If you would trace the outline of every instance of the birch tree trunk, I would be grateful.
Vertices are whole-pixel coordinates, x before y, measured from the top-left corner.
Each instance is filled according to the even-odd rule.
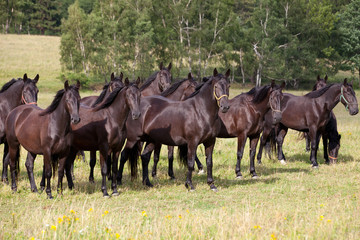
[[[243,54],[242,54],[243,52],[241,48],[240,50],[239,56],[240,60],[240,65],[242,77],[242,82],[244,86],[245,84],[245,76],[243,64]]]

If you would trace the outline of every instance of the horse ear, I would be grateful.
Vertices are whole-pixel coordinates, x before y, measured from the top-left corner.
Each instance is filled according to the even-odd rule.
[[[213,76],[217,76],[218,74],[218,72],[216,68],[214,68],[213,75]]]
[[[317,81],[320,81],[320,75],[317,75]]]
[[[225,75],[227,79],[230,75],[230,70],[229,68],[225,74]]]
[[[190,71],[188,74],[188,78],[189,80],[192,79],[192,75]]]
[[[280,87],[282,89],[286,88],[285,87],[285,82],[283,81]]]
[[[162,70],[163,68],[163,62],[161,62],[159,66],[159,69]]]
[[[135,82],[135,86],[136,84],[138,86],[140,83],[140,78],[139,76]]]
[[[205,82],[207,82],[209,79],[209,77],[203,77],[202,81]]]
[[[78,91],[80,88],[80,81],[78,79],[77,82],[75,86],[77,89]]]
[[[327,74],[326,74],[324,79],[326,84],[326,81],[327,83],[328,78]]]
[[[167,68],[168,68],[168,71],[170,71],[172,67],[172,63],[170,62]]]
[[[122,83],[123,76],[123,72],[121,72],[120,75],[120,80]]]
[[[26,72],[23,77],[23,78],[24,83],[27,79],[28,78]]]
[[[345,78],[343,84],[344,85],[348,84],[347,83],[347,78]]]
[[[126,76],[125,82],[125,86],[128,86],[129,84],[129,80]]]
[[[275,80],[272,80],[271,83],[271,88],[274,88],[275,84]]]
[[[39,74],[37,74],[34,79],[34,82],[37,83],[39,79]]]
[[[67,79],[64,84],[64,88],[66,92],[69,88],[69,84]]]
[[[114,81],[115,77],[114,76],[114,72],[112,72],[111,75],[111,81]]]

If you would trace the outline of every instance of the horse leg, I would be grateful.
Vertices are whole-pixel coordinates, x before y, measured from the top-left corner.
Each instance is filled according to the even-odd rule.
[[[317,156],[317,152],[320,138],[320,133],[314,129],[310,129],[309,134],[311,141],[311,150],[310,159],[313,168],[318,168]]]
[[[59,159],[58,175],[58,179],[57,192],[58,194],[62,195],[63,185],[63,180],[65,168],[66,158],[68,157],[63,157]],[[73,170],[74,162],[72,162],[72,164],[70,166],[70,175],[72,179],[73,174]]]
[[[161,148],[161,144],[156,144],[154,150],[154,163],[152,171],[152,177],[156,177],[157,173],[157,165],[159,161],[160,154]]]
[[[10,171],[12,183],[11,189],[15,192],[17,191],[16,174],[16,161],[18,161],[17,157],[18,157],[19,146],[15,146],[17,147],[10,147],[9,150],[9,155],[10,159],[9,163],[10,167]]]
[[[285,165],[286,163],[286,159],[282,149],[282,144],[283,146],[284,139],[287,133],[288,128],[284,127],[286,126],[280,125],[282,126],[276,135],[276,141],[278,145],[278,160],[279,160],[281,164]]]
[[[40,189],[42,192],[45,188],[45,165],[43,164],[42,178],[40,184]]]
[[[259,140],[259,136],[257,136],[253,138],[250,138],[250,174],[251,174],[253,179],[257,179],[258,177],[256,173],[255,168],[254,159],[255,161],[256,148]]]
[[[310,141],[309,134],[305,132],[304,135],[304,137],[306,141],[306,152],[309,152],[310,150]]]
[[[210,189],[216,192],[218,191],[214,183],[213,174],[212,176],[213,165],[212,154],[213,156],[213,151],[215,144],[216,138],[214,138],[204,144],[205,148],[206,161],[207,169],[207,182],[210,186]]]
[[[79,152],[82,158],[82,161],[85,163],[86,162],[85,158],[85,154],[83,150],[80,150]]]
[[[328,154],[328,137],[326,133],[323,133],[321,134],[323,143],[324,156],[325,162],[326,164],[330,164],[330,162]]]
[[[74,163],[73,161],[70,167],[70,169],[71,175],[73,180],[75,180],[74,169]]]
[[[94,168],[96,164],[96,151],[90,151],[90,161],[89,163],[90,167],[90,171],[89,182],[94,183]]]
[[[265,146],[266,142],[271,130],[271,128],[267,128],[265,127],[263,131],[263,133],[260,140],[260,144],[257,156],[257,160],[258,164],[262,164],[262,160],[261,162],[263,147]]]
[[[108,151],[106,149],[102,149],[101,151],[100,149],[100,162],[102,178],[102,184],[101,189],[103,193],[103,197],[109,197],[109,195],[107,191],[106,183],[107,171],[107,165],[105,161],[106,157],[107,159],[108,153],[107,155]]]
[[[187,148],[187,157],[188,171],[186,181],[185,183],[185,187],[189,189],[190,191],[194,191],[195,189],[195,188],[192,183],[192,173],[194,170],[195,160],[195,156],[196,152],[197,144],[188,144]]]
[[[148,172],[148,166],[153,149],[154,151],[155,145],[154,143],[146,143],[143,153],[141,155],[142,164],[143,180],[143,184],[149,187],[153,187],[149,179]]]
[[[243,177],[241,173],[241,161],[243,154],[244,149],[246,141],[246,134],[245,136],[244,133],[238,136],[238,142],[237,157],[237,161],[235,171],[237,180],[238,179],[242,179]]]
[[[195,155],[195,161],[197,165],[199,170],[198,174],[200,175],[204,174],[203,166],[198,157],[196,153]]]
[[[34,192],[38,192],[37,188],[35,183],[33,169],[34,171],[34,162],[37,155],[32,153],[28,152],[27,157],[25,164],[25,165],[27,169],[28,176],[30,183],[31,191]]]
[[[52,167],[52,158],[50,151],[44,151],[43,155],[44,161],[44,170],[45,170],[43,174],[45,174],[46,182],[46,190],[47,196],[50,200],[51,199],[53,198],[51,192],[51,185]]]
[[[174,150],[174,146],[168,146],[168,174],[170,178],[171,179],[175,179],[173,167],[174,156],[173,158]]]
[[[9,157],[8,153],[9,151],[9,147],[6,141],[4,141],[4,145],[3,160],[3,166],[2,177],[1,181],[7,184],[8,184],[8,171],[9,161]]]
[[[70,149],[68,156],[63,160],[61,159],[60,161],[65,161],[64,165],[65,167],[65,172],[68,184],[69,189],[72,190],[74,186],[74,185],[71,172],[71,165],[72,167],[76,158],[76,150]]]
[[[124,166],[129,157],[129,152],[132,150],[126,146],[125,147],[121,153],[120,164],[117,175],[117,184],[120,185],[122,184],[122,177]]]
[[[107,171],[108,169],[107,175],[109,182],[112,178],[111,170],[112,168],[111,169],[112,161],[111,154],[112,153],[108,154],[106,162],[107,166]]]
[[[118,196],[119,194],[117,190],[117,178],[118,164],[118,160],[120,153],[120,151],[117,151],[112,153],[112,182],[111,186],[113,191],[112,196]]]

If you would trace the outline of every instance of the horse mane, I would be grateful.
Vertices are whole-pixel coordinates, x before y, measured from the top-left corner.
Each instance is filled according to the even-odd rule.
[[[105,100],[102,104],[94,108],[94,111],[98,111],[102,109],[104,109],[110,106],[113,102],[120,91],[126,87],[124,85],[123,87],[119,87],[115,88]]]
[[[144,90],[146,88],[156,79],[156,75],[157,75],[159,71],[158,71],[154,73],[144,82],[144,84],[140,87],[140,91]]]
[[[335,84],[332,84],[328,85],[318,90],[314,91],[312,91],[308,93],[305,95],[303,96],[310,98],[317,98],[323,95],[328,89],[334,85]]]
[[[189,79],[184,79],[179,81],[178,81],[173,84],[167,89],[161,93],[161,96],[166,97],[168,96],[178,89],[181,84],[187,80]],[[190,80],[190,81],[195,82],[194,80]]]
[[[49,106],[40,113],[40,116],[44,116],[44,115],[52,113],[57,107],[59,104],[65,92],[65,91],[66,90],[62,89],[58,91],[55,96],[54,99],[50,105],[51,106]]]
[[[0,91],[0,93],[2,93],[6,91],[8,89],[15,83],[19,80],[23,80],[20,78],[16,79],[13,79],[8,82],[5,84],[3,86]]]
[[[267,97],[268,93],[268,92],[271,87],[270,85],[266,85],[264,86],[259,88],[255,88],[254,96],[252,100],[253,103],[259,103],[261,102]],[[251,93],[251,90],[250,91]]]
[[[101,100],[103,100],[110,85],[110,83],[106,83],[108,84],[105,84],[101,93],[94,103],[93,102],[92,107],[94,107],[101,102],[103,101]]]

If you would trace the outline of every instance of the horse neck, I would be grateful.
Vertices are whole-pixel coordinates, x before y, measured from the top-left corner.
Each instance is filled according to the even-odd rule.
[[[22,104],[21,99],[23,89],[24,85],[23,81],[19,81],[15,83],[14,83],[11,87],[1,94],[8,103],[9,109],[8,109],[9,111]]]
[[[181,101],[183,98],[185,89],[186,89],[188,85],[184,84],[188,81],[184,81],[175,91],[166,97],[166,98],[176,101]]]
[[[59,134],[57,134],[63,136],[67,135],[70,130],[70,114],[66,111],[65,107],[65,103],[64,96],[63,96],[59,104],[55,110],[49,114],[50,120],[50,124],[56,126],[56,128],[55,128]]]
[[[130,108],[127,103],[126,98],[126,89],[122,89],[118,94],[111,105],[107,108],[111,116],[119,125],[120,126],[125,123],[125,122],[130,111]]]
[[[329,88],[323,95],[317,98],[317,101],[324,101],[324,103],[323,103],[327,111],[332,111],[332,110],[340,101],[341,90],[342,84],[335,84]]]
[[[263,99],[260,103],[253,103],[251,102],[252,107],[253,105],[254,110],[256,110],[260,115],[260,117],[262,117],[271,109],[269,101],[270,96],[269,92],[267,96],[267,97]]]
[[[213,84],[209,84],[208,86],[203,86],[198,94],[191,98],[189,99],[193,99],[196,105],[197,105],[197,109],[205,109],[204,113],[205,112],[214,117],[215,119],[218,118],[218,114],[219,108],[218,104],[214,96],[214,88]]]
[[[158,80],[156,79],[154,79],[149,86],[148,85],[145,89],[141,90],[141,96],[146,97],[144,96],[160,95],[161,93],[161,92],[158,86]]]

